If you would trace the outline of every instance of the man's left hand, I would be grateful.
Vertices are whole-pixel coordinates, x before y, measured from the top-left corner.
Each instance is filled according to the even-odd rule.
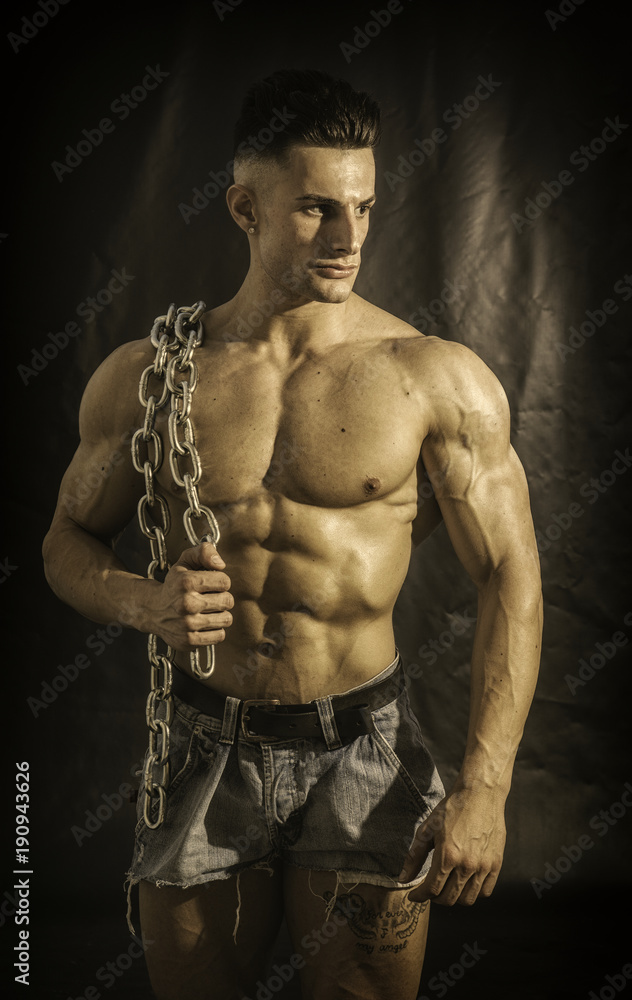
[[[408,898],[416,903],[429,900],[448,906],[456,904],[472,905],[479,896],[488,897],[495,886],[501,867],[506,836],[504,816],[504,797],[492,791],[481,793],[458,791],[447,795],[417,830],[399,879],[402,883],[412,881],[421,869],[430,851],[435,848],[430,868],[424,882],[410,892]]]

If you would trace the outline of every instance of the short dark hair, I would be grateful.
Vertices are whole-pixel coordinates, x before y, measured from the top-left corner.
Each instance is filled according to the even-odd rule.
[[[377,103],[368,93],[355,91],[347,81],[336,79],[321,71],[280,70],[256,83],[246,94],[234,131],[234,158],[236,162],[267,159],[283,160],[289,147],[300,145],[346,149],[375,148],[381,139],[380,109]]]

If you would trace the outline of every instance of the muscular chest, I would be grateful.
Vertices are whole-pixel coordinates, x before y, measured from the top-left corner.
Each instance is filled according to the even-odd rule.
[[[385,353],[356,349],[340,350],[325,358],[309,358],[287,369],[261,356],[253,356],[242,350],[210,353],[199,359],[200,379],[193,400],[191,415],[202,466],[201,494],[208,503],[236,503],[262,493],[279,494],[295,502],[326,507],[347,507],[389,494],[405,485],[413,475],[422,438],[417,398],[400,365]],[[166,465],[169,492],[178,493]]]

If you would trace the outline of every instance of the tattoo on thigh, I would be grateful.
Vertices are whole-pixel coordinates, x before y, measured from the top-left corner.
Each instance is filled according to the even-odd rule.
[[[428,906],[428,901],[416,903],[404,898],[395,910],[374,910],[360,894],[351,892],[338,897],[334,907],[344,915],[350,928],[356,937],[364,941],[382,940],[388,936],[403,939],[409,938],[414,932],[421,916]],[[325,891],[325,901],[329,904],[334,894],[329,891]]]

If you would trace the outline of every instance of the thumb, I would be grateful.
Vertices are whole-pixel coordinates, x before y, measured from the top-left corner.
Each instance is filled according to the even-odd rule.
[[[416,832],[401,871],[398,877],[398,881],[403,883],[411,881],[418,874],[427,858],[434,846],[434,834],[423,823]]]
[[[213,544],[205,541],[198,544],[183,551],[174,566],[180,566],[186,569],[195,570],[201,570],[224,569],[226,565]]]

